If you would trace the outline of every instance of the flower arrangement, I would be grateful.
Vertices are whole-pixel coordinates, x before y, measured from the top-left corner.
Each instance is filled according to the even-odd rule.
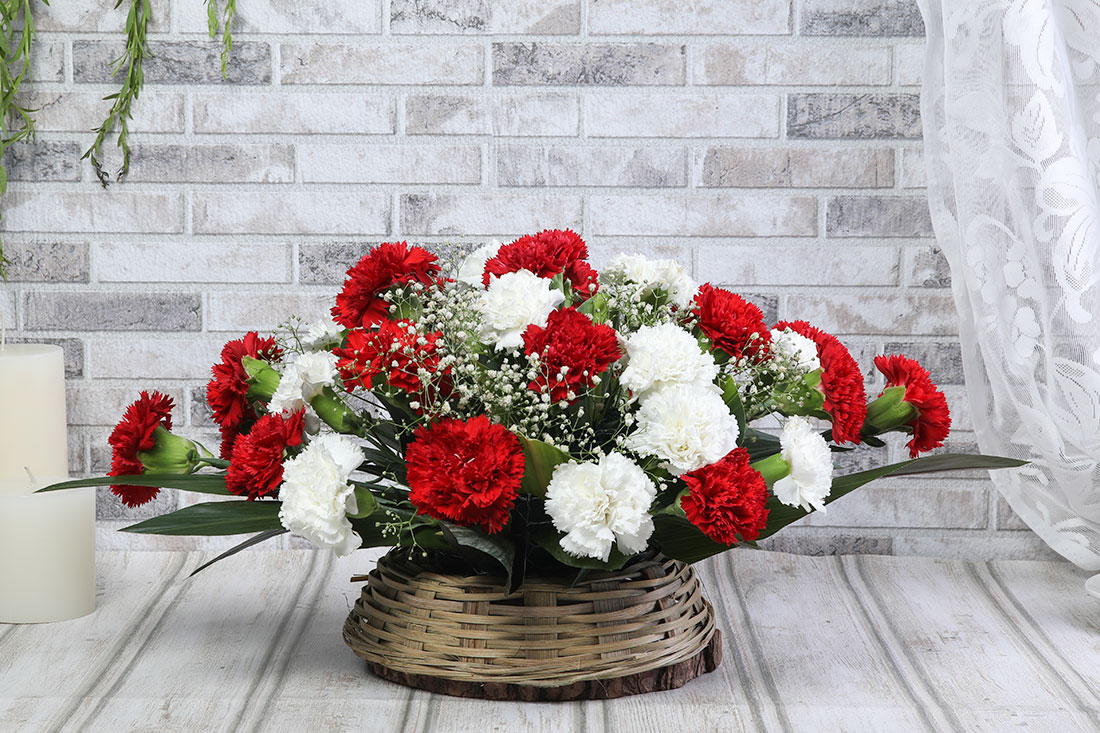
[[[250,333],[225,345],[207,388],[207,400],[222,433],[218,453],[172,432],[171,398],[143,391],[110,436],[114,459],[109,477],[58,485],[109,485],[127,506],[144,505],[165,486],[223,496],[128,527],[137,533],[255,535],[232,551],[288,531],[343,556],[361,547],[394,546],[455,558],[476,571],[503,573],[517,586],[531,569],[616,569],[651,547],[689,563],[742,544],[754,543],[874,479],[891,474],[1019,465],[1015,461],[981,456],[917,456],[943,444],[952,423],[945,397],[918,363],[901,355],[875,358],[887,386],[868,402],[860,367],[838,339],[804,321],[783,321],[768,327],[759,308],[731,291],[696,282],[676,262],[620,254],[598,273],[589,263],[586,243],[574,232],[555,229],[475,251],[460,262],[445,263],[425,249],[397,242],[377,245],[350,270],[329,317],[307,328],[291,321],[270,338]],[[835,477],[832,456],[862,444],[882,447],[882,434],[907,433],[910,461]]]

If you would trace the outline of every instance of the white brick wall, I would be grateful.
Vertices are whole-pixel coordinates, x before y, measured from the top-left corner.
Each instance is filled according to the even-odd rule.
[[[223,341],[248,328],[269,328],[291,313],[318,314],[337,289],[343,271],[373,242],[406,238],[438,247],[504,240],[541,227],[575,227],[588,240],[597,264],[622,248],[689,262],[697,278],[735,287],[762,306],[770,318],[806,318],[845,336],[869,374],[871,356],[887,348],[907,351],[929,364],[954,401],[957,447],[972,448],[947,268],[935,249],[924,198],[919,113],[923,29],[914,0],[298,0],[240,0],[230,82],[221,80],[217,45],[208,41],[203,0],[155,0],[148,82],[131,125],[135,154],[130,180],[104,193],[80,158],[115,89],[107,68],[119,47],[123,17],[97,0],[69,0],[35,7],[41,29],[30,106],[38,107],[38,141],[10,153],[11,189],[2,201],[4,243],[15,264],[0,300],[15,339],[62,342],[68,353],[73,472],[102,471],[109,459],[104,436],[140,387],[167,390],[179,404],[176,424],[207,439],[213,434],[201,387]],[[773,546],[807,552],[895,552],[980,557],[1033,557],[1044,552],[979,475],[886,481],[774,539]],[[105,500],[99,510],[106,529],[142,515]],[[102,546],[154,546],[156,541],[104,532]],[[844,457],[853,469],[867,465],[865,454]],[[161,512],[179,501],[168,495],[154,506]]]

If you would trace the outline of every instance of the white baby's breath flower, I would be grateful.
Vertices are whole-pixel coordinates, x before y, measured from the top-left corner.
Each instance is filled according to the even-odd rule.
[[[817,353],[817,347],[814,341],[788,328],[788,329],[771,329],[771,347],[774,352],[788,361],[803,373],[813,372],[821,367]]]
[[[556,528],[566,533],[560,543],[568,554],[607,561],[613,545],[617,544],[620,551],[628,556],[643,551],[654,528],[649,509],[656,495],[656,487],[640,467],[620,453],[604,455],[598,462],[577,463],[573,462],[557,465],[547,488],[545,508]]]
[[[824,500],[831,491],[833,466],[830,450],[827,443],[806,418],[795,416],[787,420],[780,436],[781,456],[790,466],[790,475],[776,481],[773,486],[773,493],[783,503],[790,506],[799,506],[808,511],[812,508],[825,513]]]
[[[284,463],[284,477],[279,496],[282,502],[279,517],[284,527],[297,536],[303,537],[322,549],[331,549],[340,557],[349,555],[361,545],[361,539],[353,528],[346,514],[358,512],[353,486],[349,482],[350,474],[360,465],[363,455],[355,440],[347,436],[335,434],[325,434],[317,437],[299,454]]]
[[[626,445],[639,455],[656,457],[662,460],[665,468],[676,476],[716,462],[737,447],[739,429],[736,419],[730,412],[717,390],[686,384],[673,384],[649,393],[643,400],[637,414],[637,429],[627,437]]]
[[[695,296],[698,286],[679,263],[670,259],[650,259],[638,254],[620,253],[613,258],[604,269],[605,273],[616,275],[627,281],[635,284],[639,295],[644,296],[656,289],[663,289],[668,295],[669,301],[681,308],[686,308]]]
[[[465,257],[459,268],[457,275],[458,281],[479,289],[483,289],[483,275],[486,262],[497,254],[500,245],[484,245]]]
[[[333,384],[337,376],[337,357],[329,352],[307,352],[298,356],[296,360],[286,368],[268,406],[269,412],[276,414],[296,411],[302,409],[327,386]]]
[[[644,326],[626,338],[623,345],[627,358],[627,365],[621,376],[621,384],[630,390],[637,399],[649,392],[672,384],[691,384],[702,388],[711,387],[718,373],[718,369],[712,356],[701,349],[697,341],[690,333],[673,323],[663,323],[652,326]]]
[[[311,349],[325,349],[330,348],[340,343],[344,332],[344,327],[336,323],[329,314],[327,314],[308,328],[302,340],[304,347]]]
[[[527,270],[520,270],[515,272],[492,278],[487,289],[481,295],[476,305],[481,317],[480,337],[483,343],[494,345],[498,349],[516,348],[522,345],[522,333],[530,324],[546,327],[548,315],[564,301],[563,292],[553,288],[550,280],[539,277]]]

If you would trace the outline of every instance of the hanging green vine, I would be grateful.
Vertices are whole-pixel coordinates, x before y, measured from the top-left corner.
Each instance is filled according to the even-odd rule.
[[[119,91],[104,98],[113,102],[106,118],[97,130],[95,141],[81,158],[90,160],[99,182],[105,187],[110,183],[110,174],[103,169],[101,158],[103,142],[117,125],[118,129],[117,146],[122,149],[123,161],[116,174],[116,180],[122,180],[128,172],[131,156],[128,138],[128,123],[132,116],[132,105],[139,97],[144,81],[143,63],[151,55],[146,44],[147,28],[151,13],[150,0],[130,0],[130,7],[125,24],[126,44],[124,52],[114,62],[113,76],[125,67],[122,86]],[[120,7],[125,0],[117,0],[115,8]]]
[[[7,149],[17,142],[32,139],[35,132],[33,110],[22,106],[17,99],[18,91],[31,70],[31,49],[35,34],[32,6],[35,0],[0,0],[0,197],[7,191],[7,173],[2,156]],[[102,148],[109,135],[117,128],[116,144],[122,151],[122,162],[114,177],[121,182],[129,170],[131,155],[128,136],[133,105],[137,100],[144,85],[144,62],[152,56],[147,44],[147,33],[151,12],[150,0],[129,0],[130,5],[125,24],[126,49],[113,63],[112,77],[123,71],[122,85],[119,91],[106,97],[112,104],[107,116],[96,131],[96,139],[80,159],[89,159],[102,186],[108,187],[112,175],[103,169]],[[236,14],[236,0],[226,0],[225,9],[219,22],[216,0],[204,0],[207,6],[210,38],[216,38],[220,27],[222,31],[221,70],[224,79],[232,48],[231,24]],[[7,260],[0,240],[0,278],[7,280]],[[116,0],[114,7],[119,9],[126,0]]]
[[[35,127],[31,109],[22,106],[17,98],[20,87],[29,74],[31,67],[31,47],[36,34],[31,7],[35,0],[0,0],[0,85],[0,197],[7,191],[8,174],[2,156],[14,143],[34,137]],[[0,241],[0,277],[6,280],[8,263]]]

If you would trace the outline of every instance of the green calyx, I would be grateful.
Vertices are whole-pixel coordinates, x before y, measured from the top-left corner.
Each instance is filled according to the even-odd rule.
[[[144,467],[147,473],[166,474],[191,474],[203,461],[203,453],[207,452],[192,441],[173,434],[161,425],[154,430],[154,445],[149,451],[138,451],[137,457]]]
[[[905,386],[896,386],[885,389],[879,397],[869,404],[863,430],[864,435],[877,435],[897,430],[904,430],[919,414],[918,409],[905,400],[906,390]]]
[[[241,359],[244,370],[248,376],[248,384],[247,397],[250,402],[269,402],[278,387],[281,379],[280,375],[271,365],[264,361],[246,356]]]
[[[781,452],[773,455],[750,464],[751,467],[763,476],[769,488],[777,481],[791,474],[791,467],[789,463],[783,459]]]

